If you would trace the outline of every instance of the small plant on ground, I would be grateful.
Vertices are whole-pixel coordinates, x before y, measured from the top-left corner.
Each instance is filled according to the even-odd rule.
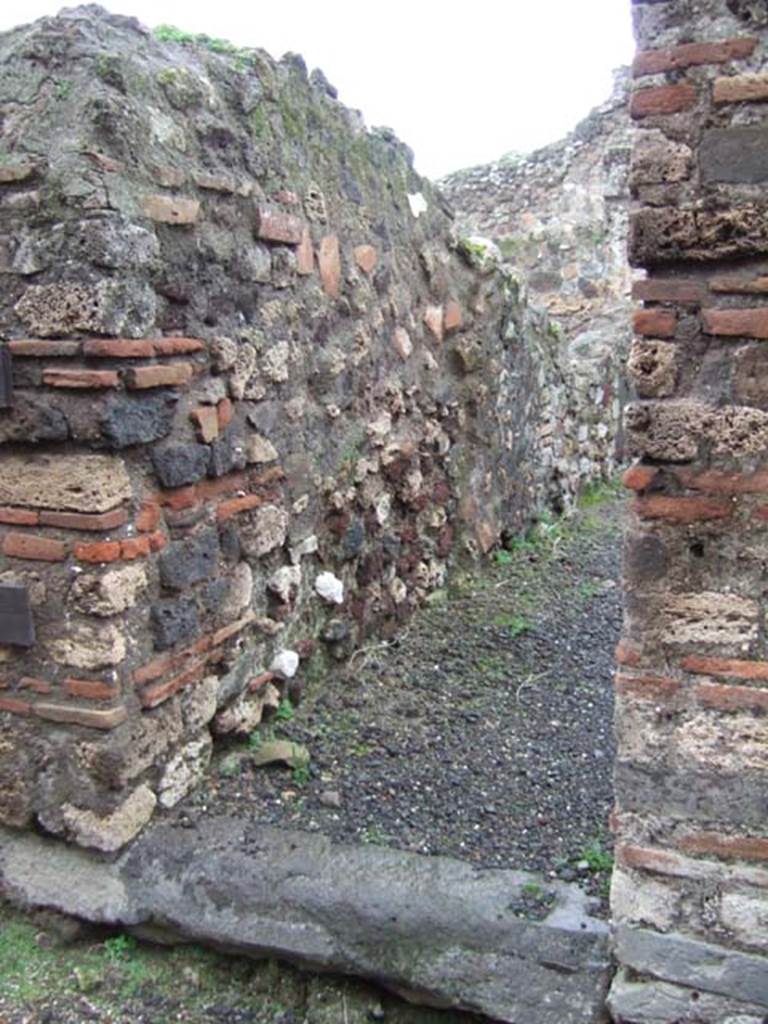
[[[136,939],[132,936],[126,933],[123,933],[106,939],[103,944],[104,954],[105,958],[112,964],[116,964],[126,961],[136,950],[138,945]]]
[[[599,838],[595,838],[586,845],[581,852],[579,861],[583,861],[591,873],[610,872],[613,866],[613,857],[610,851],[606,850],[603,844]]]
[[[520,615],[502,613],[494,617],[493,624],[506,629],[510,637],[514,639],[532,628],[532,622],[525,617]]]
[[[295,711],[292,703],[289,697],[284,697],[281,701],[275,713],[275,720],[283,722],[291,721],[295,715]]]

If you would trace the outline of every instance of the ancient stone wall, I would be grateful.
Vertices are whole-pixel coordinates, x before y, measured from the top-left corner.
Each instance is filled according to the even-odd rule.
[[[155,39],[135,22],[86,6],[0,36],[0,339],[0,822],[17,827],[34,825],[87,846],[113,850],[128,841],[159,805],[172,806],[206,768],[213,733],[247,732],[287,688],[295,699],[311,673],[333,686],[332,665],[373,632],[392,631],[444,579],[452,561],[482,553],[523,529],[550,486],[537,432],[553,339],[543,318],[522,306],[516,284],[480,248],[460,244],[439,195],[413,172],[409,151],[386,131],[366,131],[359,115],[342,107],[324,76],[290,55],[277,64],[263,52]]]
[[[525,285],[531,302],[546,309],[558,327],[556,355],[560,378],[549,375],[547,407],[540,429],[549,442],[548,457],[558,478],[556,486],[573,498],[588,482],[612,476],[621,458],[620,411],[624,396],[624,363],[631,338],[629,323],[631,274],[625,257],[629,194],[628,169],[633,129],[627,112],[628,69],[616,71],[613,93],[564,139],[527,155],[511,154],[494,163],[455,172],[438,184],[454,207],[462,234],[491,238]]]
[[[613,988],[612,1007],[616,1020],[760,1024],[768,1012],[768,768],[766,610],[768,399],[768,201],[768,13],[765,4],[744,0],[636,0],[633,8],[639,47],[630,109],[639,131],[632,162],[634,202],[629,243],[631,262],[649,272],[634,288],[638,306],[629,370],[637,398],[626,413],[626,434],[639,462],[627,472],[626,483],[637,493],[626,536],[626,616],[616,681],[618,746],[616,830],[617,860],[612,893],[616,953],[623,967]]]

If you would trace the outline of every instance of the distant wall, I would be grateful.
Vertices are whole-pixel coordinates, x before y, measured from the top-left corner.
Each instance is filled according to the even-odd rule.
[[[628,168],[633,130],[627,112],[628,70],[616,71],[613,95],[586,118],[565,139],[527,155],[511,154],[494,163],[459,171],[438,183],[454,207],[462,233],[490,237],[524,283],[531,303],[544,307],[557,325],[555,354],[560,370],[560,382],[548,379],[550,417],[542,423],[542,430],[551,432],[553,470],[562,481],[557,485],[572,497],[589,482],[613,475],[621,458],[620,409],[624,397],[623,368],[631,336],[628,324],[631,277],[625,256],[629,195]]]
[[[556,372],[546,320],[524,307],[517,284],[480,248],[462,245],[437,193],[413,172],[409,151],[386,131],[366,131],[359,115],[342,107],[325,78],[292,56],[277,64],[262,52],[155,40],[135,22],[86,6],[0,36],[2,127],[0,138],[0,759],[0,822],[17,827],[35,826],[85,845],[114,850],[134,836],[159,804],[170,807],[206,770],[213,734],[249,731],[287,689],[295,698],[306,681],[333,686],[332,664],[373,633],[390,633],[439,585],[457,559],[479,556],[525,528],[552,489],[539,432],[548,375]]]
[[[761,1024],[768,1010],[768,707],[766,631],[766,557],[768,550],[768,206],[768,13],[764,4],[743,0],[638,0],[633,7],[639,48],[630,110],[639,129],[632,162],[633,206],[629,246],[632,264],[649,272],[636,286],[635,336],[628,365],[637,398],[626,411],[626,436],[638,460],[625,479],[637,494],[626,534],[624,635],[617,652],[616,866],[612,894],[616,954],[623,967],[614,985],[611,1006],[616,1019],[627,1022],[694,1021],[704,1024]]]

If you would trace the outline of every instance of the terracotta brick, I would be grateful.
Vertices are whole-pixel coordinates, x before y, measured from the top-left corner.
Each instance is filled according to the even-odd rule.
[[[57,357],[73,357],[79,355],[81,347],[80,341],[56,340],[16,339],[8,342],[8,347],[13,355],[21,357],[34,357],[38,358]]]
[[[167,337],[153,340],[154,353],[159,356],[168,355],[172,355],[189,354],[204,350],[206,347],[204,340],[199,339],[178,336],[174,337]]]
[[[617,644],[615,651],[615,660],[620,665],[636,666],[640,664],[641,658],[640,651],[629,641],[625,639],[621,639]]]
[[[69,705],[60,705],[52,703],[39,703],[34,706],[34,713],[38,716],[47,720],[76,725],[103,730],[112,730],[126,720],[128,716],[126,708],[121,705],[108,709],[100,709],[82,708]]]
[[[211,642],[212,646],[216,647],[222,644],[235,635],[256,619],[256,615],[252,610],[238,620],[223,627],[213,634],[211,638]]]
[[[144,196],[141,201],[141,207],[144,215],[150,219],[159,223],[182,225],[194,224],[198,219],[200,212],[200,202],[194,199],[179,197],[172,197],[160,194]]]
[[[138,531],[142,533],[148,533],[157,530],[161,519],[161,510],[159,502],[151,500],[144,500],[135,520],[135,526]]]
[[[283,205],[292,206],[298,206],[300,202],[299,196],[293,191],[286,189],[280,189],[272,194],[271,198],[275,201]]]
[[[40,512],[40,521],[42,525],[78,531],[103,531],[115,529],[125,524],[128,520],[128,514],[125,509],[119,508],[103,513],[92,514],[84,513],[45,511]]]
[[[366,274],[370,274],[376,266],[378,261],[378,252],[374,246],[367,244],[361,244],[353,248],[353,255],[358,267]]]
[[[151,551],[156,553],[164,548],[168,542],[166,537],[163,532],[158,530],[148,535],[148,538]]]
[[[457,330],[462,326],[463,319],[461,306],[455,299],[450,299],[446,302],[444,312],[443,325],[445,333],[447,334]]]
[[[274,673],[270,671],[265,671],[250,680],[248,684],[248,688],[249,692],[254,692],[260,689],[268,683],[273,681],[276,677]]]
[[[745,58],[751,55],[759,41],[753,37],[740,37],[718,42],[694,42],[681,44],[676,46],[638,52],[633,62],[632,70],[635,77],[660,73],[694,66],[720,63]]]
[[[286,244],[297,245],[301,242],[304,229],[304,225],[300,219],[294,215],[281,211],[272,210],[267,207],[259,205],[256,209],[254,229],[257,237],[263,240]]]
[[[249,489],[249,479],[242,471],[224,476],[217,479],[199,481],[197,488],[197,495],[200,500],[207,500],[221,495],[238,491],[243,491]]]
[[[120,556],[121,560],[130,561],[139,558],[145,557],[150,553],[151,547],[150,537],[145,536],[129,538],[120,541]]]
[[[67,556],[67,547],[65,543],[49,538],[30,534],[18,533],[8,533],[3,537],[2,550],[6,556],[32,560],[49,561],[64,561]]]
[[[681,467],[675,469],[675,474],[682,484],[691,489],[723,494],[739,494],[762,493],[768,491],[768,471],[763,470],[745,474],[729,473],[713,470],[698,472]]]
[[[232,401],[228,398],[224,398],[217,404],[216,408],[218,427],[219,432],[223,432],[232,421],[234,416],[234,407]]]
[[[260,506],[264,503],[264,499],[258,495],[250,494],[242,497],[238,497],[223,501],[216,509],[216,518],[221,522],[225,521],[245,511],[251,510]]]
[[[31,713],[32,706],[30,702],[17,698],[0,695],[0,712],[5,712],[22,715],[27,715]]]
[[[132,680],[136,686],[142,686],[161,677],[174,668],[174,655],[170,654],[163,654],[140,667],[134,670],[132,674]]]
[[[0,507],[0,523],[8,525],[33,526],[39,523],[39,513],[30,510],[10,507]]]
[[[302,232],[301,240],[296,251],[296,270],[299,275],[306,276],[313,274],[315,267],[315,263],[314,250],[311,235],[308,227],[305,227]]]
[[[703,329],[707,334],[728,336],[746,336],[756,338],[768,338],[768,306],[759,308],[743,309],[706,309],[702,311]]]
[[[72,678],[65,678],[63,685],[63,692],[68,696],[90,700],[101,701],[111,700],[118,695],[117,687],[103,680],[80,680]]]
[[[661,519],[668,522],[685,523],[723,519],[729,518],[733,513],[734,507],[732,502],[722,499],[702,497],[676,497],[658,494],[639,497],[635,500],[633,507],[638,515],[646,519]]]
[[[615,851],[616,860],[621,866],[635,870],[644,870],[671,877],[696,879],[708,876],[711,872],[709,865],[683,856],[673,851],[654,848],[648,848],[630,844],[617,844]]]
[[[78,560],[91,563],[107,563],[119,560],[121,546],[119,541],[103,541],[91,543],[79,543],[74,545],[74,555]]]
[[[632,297],[637,300],[649,302],[661,302],[687,304],[696,304],[702,301],[705,295],[705,289],[703,285],[695,281],[669,279],[650,278],[634,282],[632,288]]]
[[[200,680],[204,674],[206,659],[201,659],[195,662],[181,673],[164,682],[146,688],[140,694],[140,702],[145,709],[154,708],[187,686]]]
[[[154,355],[154,344],[152,340],[144,339],[92,339],[83,342],[83,353],[86,357],[97,358],[148,358]]]
[[[748,74],[716,78],[713,85],[713,99],[716,104],[738,102],[760,101],[768,99],[768,74],[763,73],[759,74]]]
[[[145,389],[164,386],[182,386],[189,382],[193,375],[193,367],[185,362],[171,365],[159,365],[129,368],[125,372],[126,385],[132,389]]]
[[[196,485],[189,485],[170,491],[164,492],[158,497],[161,505],[174,511],[179,511],[183,509],[190,508],[198,503],[198,497]]]
[[[694,692],[697,699],[704,706],[726,712],[743,710],[764,711],[768,710],[768,690],[751,687],[709,683],[698,683],[695,688]]]
[[[52,387],[78,389],[101,389],[114,388],[119,385],[119,377],[116,371],[108,370],[62,369],[45,368],[42,375],[43,383]]]
[[[650,336],[662,338],[673,337],[677,326],[677,318],[674,313],[663,310],[651,309],[635,310],[633,317],[633,326],[635,333],[645,336]]]
[[[199,440],[205,443],[213,441],[219,435],[219,421],[217,408],[209,405],[207,406],[200,406],[190,412],[190,418],[196,425]]]
[[[639,463],[628,468],[624,473],[622,477],[622,482],[625,487],[631,490],[638,492],[645,490],[649,487],[658,474],[658,470],[656,467],[644,465]]]
[[[649,116],[671,114],[686,111],[695,105],[697,94],[695,87],[689,83],[680,83],[673,85],[668,85],[641,89],[633,93],[630,100],[630,114],[633,118],[637,119]]]
[[[711,675],[728,678],[735,678],[747,680],[768,681],[768,662],[697,655],[688,655],[681,660],[681,666],[685,671],[697,674]]]
[[[715,276],[709,280],[708,284],[711,291],[721,293],[754,294],[762,294],[768,292],[768,275],[749,276],[744,273]]]
[[[341,276],[341,263],[338,236],[330,235],[322,238],[318,252],[318,263],[321,282],[326,293],[332,298],[337,298],[340,292]]]
[[[716,856],[725,859],[733,858],[754,861],[763,861],[768,860],[768,838],[743,836],[732,836],[724,835],[713,832],[700,832],[683,836],[676,844],[678,848],[693,853]]]
[[[49,682],[35,677],[24,676],[19,681],[18,685],[20,689],[28,689],[38,694],[49,694],[53,688]]]
[[[675,697],[681,690],[682,684],[679,680],[666,676],[647,675],[635,676],[617,672],[615,678],[615,689],[618,694],[658,702]]]

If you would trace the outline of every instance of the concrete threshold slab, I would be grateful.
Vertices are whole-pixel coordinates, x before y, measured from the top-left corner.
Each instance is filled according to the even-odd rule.
[[[424,856],[380,847],[335,844],[322,835],[260,826],[245,819],[222,817],[203,820],[190,830],[162,822],[151,827],[123,853],[113,860],[38,835],[0,831],[0,891],[29,906],[49,907],[94,922],[123,926],[142,936],[166,942],[197,942],[249,957],[275,956],[317,971],[329,971],[368,978],[414,1002],[475,1012],[512,1024],[594,1024],[607,1020],[605,1000],[611,974],[606,923],[588,916],[585,895],[573,885],[546,883],[554,898],[543,921],[533,921],[518,915],[519,903],[542,883],[537,876],[513,870],[479,869],[453,858]]]

